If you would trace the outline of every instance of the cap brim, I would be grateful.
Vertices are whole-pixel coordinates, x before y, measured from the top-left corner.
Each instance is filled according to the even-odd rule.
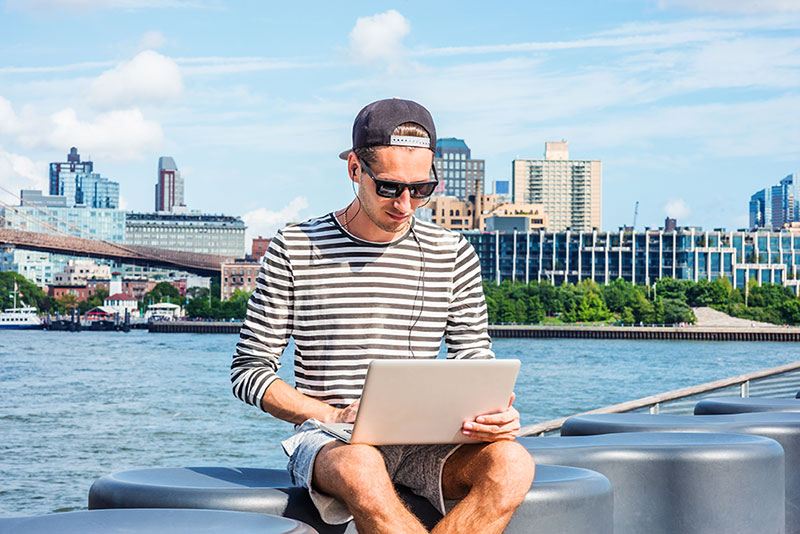
[[[339,154],[339,158],[343,160],[347,160],[350,153],[354,151],[351,149],[347,149]]]

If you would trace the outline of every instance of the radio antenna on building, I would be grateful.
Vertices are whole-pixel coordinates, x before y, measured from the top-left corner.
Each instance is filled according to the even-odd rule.
[[[637,200],[635,204],[635,208],[634,212],[633,223],[632,227],[634,232],[635,232],[636,223],[637,221],[638,211],[639,201]]]

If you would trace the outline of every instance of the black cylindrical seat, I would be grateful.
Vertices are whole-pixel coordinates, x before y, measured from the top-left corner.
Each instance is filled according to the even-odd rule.
[[[785,398],[739,397],[719,397],[721,398],[706,399],[699,401],[695,406],[694,415],[714,415],[759,412],[800,412],[800,399]]]
[[[520,438],[520,442],[530,451],[537,463],[569,465],[603,473],[610,481],[614,489],[614,534],[702,534],[722,532],[745,534],[784,533],[785,522],[784,451],[776,441],[764,437],[728,434],[674,433],[626,433],[591,436]]]
[[[315,530],[297,521],[271,515],[228,511],[209,510],[163,509],[124,509],[69,512],[27,517],[0,519],[0,534],[129,534],[133,532],[152,534],[197,534],[198,532],[226,534],[232,532],[239,534],[318,534]]]
[[[305,489],[292,487],[286,471],[269,469],[238,469],[218,467],[193,467],[189,468],[161,468],[127,471],[105,476],[94,482],[89,493],[89,509],[153,507],[221,509],[268,513],[297,519],[315,528],[321,533],[354,533],[355,529],[352,523],[344,525],[328,525],[322,522]],[[613,527],[613,501],[611,484],[604,476],[587,470],[560,466],[538,465],[534,482],[525,500],[515,514],[505,532],[509,534],[536,532],[563,532],[569,534],[611,534]],[[428,502],[399,486],[400,496],[429,529],[442,517]]]

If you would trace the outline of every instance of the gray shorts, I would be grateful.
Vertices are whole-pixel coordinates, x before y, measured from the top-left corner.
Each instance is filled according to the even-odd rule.
[[[387,471],[392,481],[407,487],[414,493],[426,499],[443,514],[446,512],[441,483],[443,469],[447,459],[460,445],[446,444],[444,445],[392,445],[376,447],[383,456]],[[287,467],[293,483],[297,486],[308,488],[311,498],[318,510],[323,521],[329,524],[341,524],[353,519],[345,503],[335,498],[317,491],[311,486],[315,458],[323,446],[337,439],[319,429],[317,420],[310,419],[301,424],[293,436],[281,443],[289,459]]]

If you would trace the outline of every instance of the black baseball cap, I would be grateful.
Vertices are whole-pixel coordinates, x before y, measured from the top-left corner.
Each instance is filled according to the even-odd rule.
[[[352,148],[341,153],[339,157],[346,160],[349,153],[355,149],[377,146],[402,146],[428,148],[435,153],[436,147],[436,135],[433,118],[426,108],[416,102],[396,98],[374,101],[364,107],[358,114],[354,122],[352,136],[353,143]],[[391,135],[396,127],[407,122],[415,123],[428,132],[429,139],[412,136],[403,136]]]

